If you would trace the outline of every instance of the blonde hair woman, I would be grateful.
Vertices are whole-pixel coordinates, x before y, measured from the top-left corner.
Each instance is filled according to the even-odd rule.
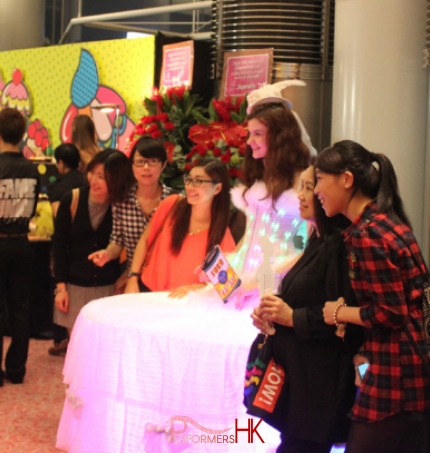
[[[78,148],[80,155],[80,169],[85,171],[88,164],[100,149],[97,143],[97,138],[95,126],[93,120],[87,115],[77,115],[74,119],[72,125],[72,143]]]

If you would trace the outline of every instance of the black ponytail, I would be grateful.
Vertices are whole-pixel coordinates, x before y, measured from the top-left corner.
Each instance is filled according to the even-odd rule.
[[[397,178],[391,162],[388,157],[382,154],[373,153],[354,141],[348,140],[343,140],[324,150],[319,155],[316,162],[316,167],[324,173],[333,174],[340,174],[346,171],[352,172],[354,179],[354,190],[352,196],[359,192],[375,201],[377,208],[377,212],[384,213],[394,220],[398,221],[410,227],[412,226],[406,214],[400,195],[398,187]]]
[[[380,181],[379,188],[376,195],[377,212],[386,213],[394,220],[399,220],[406,225],[412,228],[411,224],[404,208],[404,205],[399,192],[397,179],[394,168],[388,157],[383,154],[375,154],[374,155],[375,160],[379,167]]]

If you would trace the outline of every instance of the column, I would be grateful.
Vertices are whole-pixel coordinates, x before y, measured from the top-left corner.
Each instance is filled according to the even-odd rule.
[[[427,243],[428,231],[425,207],[429,202],[425,186],[426,134],[428,96],[427,87],[428,70],[422,68],[423,49],[425,42],[426,0],[336,0],[333,91],[332,142],[344,139],[355,140],[372,151],[386,154],[392,161],[398,177],[401,195],[420,244]]]
[[[45,37],[45,0],[9,0],[0,2],[0,51],[38,47],[43,46]]]

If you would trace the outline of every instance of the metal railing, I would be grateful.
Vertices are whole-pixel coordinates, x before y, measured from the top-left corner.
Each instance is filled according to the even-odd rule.
[[[71,19],[59,41],[59,44],[64,44],[73,28],[79,26],[94,26],[92,27],[129,31],[139,31],[149,33],[156,33],[156,30],[139,26],[138,23],[116,22],[115,21],[159,15],[176,12],[210,10],[212,5],[212,1],[198,1],[174,5],[148,8],[87,16],[82,16],[82,0],[80,0],[78,7],[78,17]],[[193,14],[192,19],[189,23],[192,30],[189,34],[171,32],[162,32],[164,33],[177,36],[187,36],[194,39],[210,39],[211,33],[192,31],[201,28],[201,23],[196,28],[196,15]],[[169,23],[173,25],[174,21]]]

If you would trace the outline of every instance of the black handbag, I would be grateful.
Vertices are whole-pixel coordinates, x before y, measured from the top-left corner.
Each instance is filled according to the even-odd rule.
[[[261,418],[268,424],[281,432],[285,424],[286,414],[286,378],[284,370],[274,361],[273,354],[273,337],[266,334],[259,333],[251,346],[249,354],[246,368],[244,388],[244,404],[247,409],[248,414]]]

